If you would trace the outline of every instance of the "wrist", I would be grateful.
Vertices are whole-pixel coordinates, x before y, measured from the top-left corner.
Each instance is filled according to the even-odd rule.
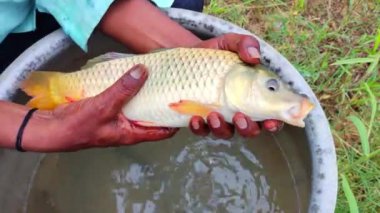
[[[60,128],[59,124],[51,111],[43,111],[37,110],[30,119],[25,128],[23,134],[21,146],[25,151],[38,152],[46,152],[59,151],[60,147],[60,144],[65,144],[68,138],[62,136],[62,132],[64,132],[62,128]]]
[[[57,118],[52,111],[37,110],[32,115],[26,124],[22,133],[21,144],[21,148],[26,151],[42,152],[46,152],[64,150],[67,145],[71,140],[69,132],[65,130],[68,129],[63,121]],[[0,128],[0,147],[12,149],[16,149],[17,136],[24,119],[30,109],[26,106],[10,102],[0,100],[0,122],[2,126]]]

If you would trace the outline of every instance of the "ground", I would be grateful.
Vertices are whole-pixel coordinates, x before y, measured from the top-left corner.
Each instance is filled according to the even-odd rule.
[[[337,150],[339,173],[339,192],[336,212],[380,212],[380,118],[379,114],[380,88],[380,0],[315,0],[311,1],[303,0],[286,1],[282,0],[210,0],[205,9],[205,13],[211,14],[232,22],[253,32],[275,47],[301,72],[318,97],[328,117]]]

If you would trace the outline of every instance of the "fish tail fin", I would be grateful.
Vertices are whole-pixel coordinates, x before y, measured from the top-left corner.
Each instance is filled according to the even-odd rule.
[[[32,97],[32,98],[26,105],[30,107],[34,107],[40,109],[47,109],[45,110],[53,109],[59,105],[62,104],[75,101],[76,97],[68,88],[68,78],[64,78],[65,74],[57,72],[35,71],[31,72],[30,76],[22,83],[21,88],[26,94]]]

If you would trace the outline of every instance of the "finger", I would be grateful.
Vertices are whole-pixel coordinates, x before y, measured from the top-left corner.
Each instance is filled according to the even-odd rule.
[[[240,57],[244,62],[252,64],[259,64],[260,62],[260,49],[258,41],[253,37],[249,36],[244,36],[246,37],[242,38],[238,44],[238,50],[237,50]]]
[[[236,113],[233,118],[233,123],[234,123],[239,134],[243,137],[254,137],[260,134],[260,129],[258,123],[255,122],[250,119],[242,113],[238,112],[240,113]]]
[[[142,65],[137,65],[133,67],[120,78],[114,84],[108,88],[103,92],[96,97],[94,102],[96,110],[100,113],[109,115],[109,113],[113,115],[119,113],[123,105],[134,97],[143,85],[144,84],[148,74],[145,67]]]
[[[211,131],[215,137],[223,139],[228,139],[232,137],[234,133],[234,129],[232,125],[225,122],[224,118],[218,113],[212,112],[207,117],[207,122]]]
[[[151,127],[147,127],[133,126],[132,128],[133,136],[126,136],[126,140],[128,144],[134,144],[144,142],[149,142],[158,141],[170,138],[171,137],[180,129],[176,128],[171,128]]]
[[[194,116],[193,118],[192,116],[190,123],[189,122],[189,127],[193,134],[200,136],[206,136],[210,133],[210,129],[209,128],[206,124],[203,118],[199,116]]]
[[[285,124],[281,121],[277,120],[265,120],[262,125],[264,129],[270,132],[276,132],[282,129],[284,125]]]
[[[232,33],[228,33],[230,34],[226,34],[219,39],[219,46],[223,47],[221,49],[237,52],[242,60],[248,63],[256,64],[260,63],[260,54],[259,49],[260,51],[259,43],[255,38],[251,36]]]
[[[229,33],[200,43],[199,47],[218,49],[226,50],[238,53],[239,56],[244,62],[252,64],[260,64],[260,47],[259,43],[256,38],[252,36],[233,33]]]

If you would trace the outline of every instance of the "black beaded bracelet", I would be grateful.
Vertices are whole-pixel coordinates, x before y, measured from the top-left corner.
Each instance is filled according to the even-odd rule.
[[[22,138],[24,130],[27,124],[33,113],[38,109],[34,108],[31,108],[33,109],[30,109],[24,118],[24,119],[19,129],[17,134],[16,145],[16,150],[20,151],[21,152],[25,152],[25,151],[22,147]]]

